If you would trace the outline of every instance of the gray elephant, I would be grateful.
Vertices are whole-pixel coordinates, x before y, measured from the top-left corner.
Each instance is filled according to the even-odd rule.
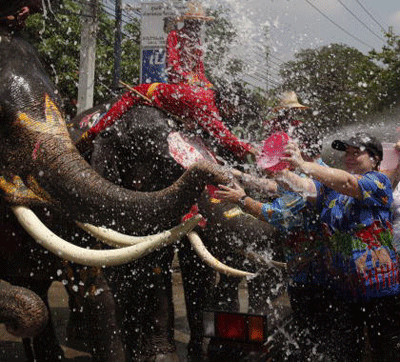
[[[111,181],[126,188],[144,191],[155,191],[166,187],[186,171],[171,155],[167,138],[173,132],[184,127],[159,109],[146,106],[137,106],[127,111],[118,122],[106,129],[95,139],[92,150],[87,156],[95,170]],[[173,254],[172,248],[124,266],[105,270],[107,278],[111,283],[119,313],[122,317],[125,344],[130,353],[131,358],[136,361],[151,361],[161,357],[167,360],[176,360],[173,332],[174,325],[171,284],[171,265]],[[226,260],[227,255],[226,250],[242,249],[249,244],[253,250],[268,250],[276,256],[280,251],[280,245],[274,228],[242,212],[236,207],[215,202],[207,193],[198,202],[199,212],[208,219],[207,228],[195,230],[217,256]],[[215,272],[196,256],[188,240],[181,242],[177,250],[184,284],[187,313],[191,334],[188,353],[189,360],[200,361],[202,357],[203,339],[202,311],[208,307],[237,309],[237,286],[238,278],[222,279],[236,286],[230,296],[223,294],[215,306]],[[256,268],[245,256],[231,252],[229,263],[256,272]],[[104,113],[112,102],[88,111],[76,118],[73,123],[77,126],[85,119]],[[139,285],[138,280],[148,281]],[[218,145],[211,145],[216,149]],[[192,136],[186,133],[187,138]],[[228,298],[231,302],[225,303]],[[228,213],[230,217],[224,217]]]
[[[114,228],[127,233],[142,235],[161,231],[179,224],[182,212],[186,212],[197,199],[206,184],[214,182],[228,182],[228,174],[219,171],[205,163],[196,165],[186,172],[172,185],[165,189],[155,192],[137,192],[121,188],[101,177],[81,156],[70,138],[62,113],[58,91],[46,74],[33,48],[19,34],[18,30],[29,11],[41,11],[42,0],[22,1],[0,1],[0,122],[0,158],[1,220],[4,226],[1,240],[6,242],[2,245],[0,277],[20,285],[24,285],[44,296],[52,281],[59,277],[59,273],[63,266],[60,257],[77,263],[101,267],[123,263],[140,257],[160,246],[166,240],[172,241],[168,233],[150,241],[146,237],[141,245],[119,250],[89,250],[85,247],[91,245],[89,235],[83,242],[84,249],[74,245],[80,242],[68,226],[61,231],[69,237],[69,243],[61,240],[43,224],[52,225],[56,229],[64,225],[75,225],[75,221]],[[43,354],[35,357],[42,361],[57,361],[63,353],[59,351],[49,355],[43,351],[43,345],[50,350],[52,345],[45,336],[44,341],[36,344]],[[185,229],[173,229],[174,237],[178,239]],[[39,214],[44,223],[33,214],[32,210]],[[26,231],[19,228],[21,223]],[[35,245],[38,240],[42,246]],[[15,265],[10,261],[19,261]],[[43,246],[52,252],[45,251]]]

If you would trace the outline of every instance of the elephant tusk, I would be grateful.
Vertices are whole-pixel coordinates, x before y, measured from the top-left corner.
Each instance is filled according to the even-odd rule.
[[[84,230],[100,241],[112,247],[118,248],[140,244],[141,243],[150,241],[161,240],[165,238],[168,231],[159,234],[147,236],[132,236],[120,233],[111,229],[96,226],[91,224],[85,223],[76,222],[77,225]]]
[[[224,264],[215,258],[206,248],[199,235],[195,232],[192,231],[187,235],[192,246],[201,259],[209,266],[217,271],[222,273],[228,275],[236,277],[254,277],[255,274],[247,272],[232,268]]]
[[[69,261],[89,266],[106,267],[120,265],[130,262],[146,255],[157,249],[168,245],[178,240],[193,229],[197,225],[201,219],[201,214],[194,217],[164,233],[165,238],[162,241],[157,238],[154,240],[143,242],[141,244],[128,247],[122,249],[102,250],[92,250],[79,247],[60,238],[45,226],[31,210],[23,206],[11,206],[12,210],[20,223],[29,234],[41,245],[48,250],[60,257]]]
[[[268,260],[264,258],[260,255],[254,252],[248,251],[243,251],[242,254],[249,259],[262,265],[266,267],[270,268],[271,266],[280,269],[287,269],[287,263],[282,262],[278,262],[272,259]]]

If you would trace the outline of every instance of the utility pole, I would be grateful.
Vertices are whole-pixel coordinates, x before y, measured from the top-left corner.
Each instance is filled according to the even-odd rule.
[[[93,105],[94,83],[95,65],[96,47],[96,43],[98,23],[98,14],[99,0],[84,0],[82,21],[81,44],[80,58],[79,75],[78,95],[77,110],[78,114],[92,107]]]
[[[116,0],[115,3],[115,40],[114,51],[115,55],[114,62],[114,71],[113,84],[112,88],[115,93],[117,93],[119,86],[120,77],[121,69],[121,55],[122,49],[121,51],[122,35],[122,0]]]

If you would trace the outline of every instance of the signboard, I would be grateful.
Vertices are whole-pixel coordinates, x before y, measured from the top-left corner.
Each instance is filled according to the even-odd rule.
[[[168,79],[166,72],[165,59],[166,54],[165,49],[160,48],[156,49],[141,49],[141,83],[152,83],[156,82],[167,83]]]
[[[169,29],[169,22],[182,14],[185,10],[185,6],[181,1],[159,2],[143,3],[141,7],[141,13],[142,17],[141,26],[141,72],[140,83],[167,82],[165,67],[165,49],[166,41]]]

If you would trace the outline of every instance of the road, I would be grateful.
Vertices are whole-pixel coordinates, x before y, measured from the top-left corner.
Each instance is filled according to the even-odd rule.
[[[63,349],[64,349],[66,358],[72,362],[92,362],[91,355],[84,351],[67,347],[66,332],[66,328],[69,314],[68,303],[68,297],[63,285],[59,282],[54,282],[51,287],[49,293],[49,301],[57,335]],[[186,313],[181,276],[178,269],[174,267],[173,282],[173,292],[175,311],[175,338],[179,356],[182,362],[185,362],[186,349],[189,339],[189,330],[186,319]],[[11,335],[5,330],[4,325],[0,324],[0,362],[26,362],[24,351],[21,339],[15,337]],[[241,312],[247,312],[248,304],[247,290],[245,280],[240,284],[239,294]]]
[[[54,282],[51,287],[49,293],[49,301],[57,335],[67,358],[73,362],[91,362],[92,359],[90,354],[84,351],[67,347],[66,332],[66,328],[69,314],[68,303],[68,297],[63,285],[59,282]],[[189,331],[186,319],[186,312],[181,277],[179,272],[175,272],[173,279],[173,290],[176,322],[175,338],[179,354],[183,362],[189,336]],[[23,346],[21,339],[13,336],[6,331],[4,325],[0,324],[0,362],[26,362]],[[247,311],[247,303],[246,288],[243,286],[240,293],[243,306],[242,309]]]

